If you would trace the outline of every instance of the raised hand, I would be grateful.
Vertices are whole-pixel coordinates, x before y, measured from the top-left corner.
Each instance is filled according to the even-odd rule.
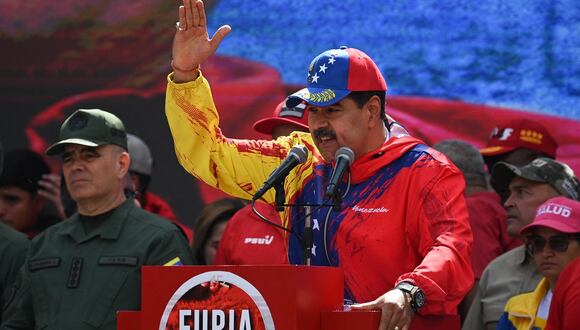
[[[207,24],[204,6],[202,0],[183,0],[183,6],[179,6],[179,20],[176,26],[177,30],[174,37],[172,53],[173,59],[172,65],[174,72],[174,82],[184,82],[194,80],[199,74],[198,68],[203,63],[212,55],[215,53],[219,45],[225,36],[231,31],[231,27],[227,25],[221,26],[216,32],[210,40],[207,29]]]
[[[66,215],[64,209],[61,197],[61,179],[60,175],[54,174],[44,174],[41,179],[38,183],[41,189],[38,190],[38,194],[54,204],[59,216],[62,220],[66,219]]]

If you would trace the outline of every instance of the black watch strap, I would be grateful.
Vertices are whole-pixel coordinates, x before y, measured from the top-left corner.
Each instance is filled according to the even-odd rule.
[[[400,282],[395,288],[405,293],[409,294],[410,298],[411,308],[416,312],[425,305],[425,296],[422,290],[417,286],[409,282]]]

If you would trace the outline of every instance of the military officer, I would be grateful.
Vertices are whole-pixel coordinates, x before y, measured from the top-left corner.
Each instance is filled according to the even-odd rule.
[[[127,151],[127,137],[123,122],[113,114],[97,109],[79,109],[64,121],[60,131],[60,141],[47,148],[47,155],[62,155],[62,169],[68,191],[78,207],[78,211],[68,219],[49,228],[33,240],[27,259],[14,283],[14,294],[6,301],[1,329],[116,329],[116,311],[140,309],[141,265],[172,265],[189,264],[193,261],[185,237],[174,224],[138,208],[131,198],[126,198],[123,191],[126,176],[130,163],[130,157]]]

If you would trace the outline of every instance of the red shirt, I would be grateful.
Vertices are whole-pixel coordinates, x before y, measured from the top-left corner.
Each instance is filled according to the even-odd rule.
[[[247,205],[236,213],[228,222],[220,241],[220,244],[214,260],[214,264],[229,264],[233,265],[254,264],[288,264],[287,249],[287,233],[267,223],[258,217],[253,211],[251,205]],[[255,205],[257,210],[267,219],[281,226],[281,220],[278,213],[273,206],[262,202],[256,202]]]
[[[556,285],[554,291],[547,323],[545,330],[574,330],[579,328],[580,324],[580,258],[577,258],[566,267],[560,275]]]
[[[479,279],[484,269],[493,259],[517,246],[521,245],[520,241],[509,236],[506,230],[507,222],[507,214],[501,203],[500,197],[494,192],[478,192],[465,197],[469,214],[469,220],[473,234],[472,263],[475,278]]]

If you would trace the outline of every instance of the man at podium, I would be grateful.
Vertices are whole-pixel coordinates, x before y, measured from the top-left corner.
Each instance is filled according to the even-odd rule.
[[[308,125],[310,133],[296,132],[272,141],[227,139],[219,128],[219,116],[207,81],[199,68],[212,54],[232,28],[223,25],[210,40],[208,36],[204,7],[201,0],[185,0],[179,10],[179,20],[173,46],[173,73],[169,75],[166,99],[166,114],[175,143],[176,154],[182,166],[199,179],[236,197],[256,200],[260,197],[268,203],[293,204],[285,210],[285,223],[289,232],[289,262],[299,264],[308,260],[314,265],[342,267],[345,278],[345,298],[355,302],[354,309],[382,309],[380,329],[408,329],[412,319],[426,315],[456,315],[458,304],[474,282],[470,262],[472,239],[463,192],[465,186],[462,174],[446,157],[412,136],[391,134],[391,129],[397,123],[389,122],[385,113],[386,83],[379,69],[369,56],[357,49],[344,47],[323,52],[312,61],[308,71],[307,87],[289,97],[288,106],[304,102],[309,113]],[[276,191],[259,189],[266,180]],[[430,323],[430,329],[438,329],[437,321]],[[290,166],[292,156],[301,160]]]

